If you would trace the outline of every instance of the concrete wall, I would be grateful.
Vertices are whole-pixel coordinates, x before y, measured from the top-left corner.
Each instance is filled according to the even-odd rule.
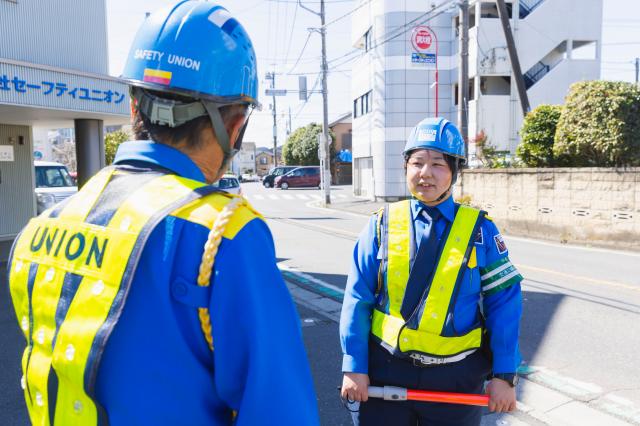
[[[554,168],[546,169],[525,168],[521,169],[492,169],[464,170],[462,178],[462,185],[458,185],[456,198],[462,195],[471,197],[471,204],[487,211],[495,220],[500,229],[507,234],[546,239],[562,242],[588,244],[624,249],[640,249],[640,168],[621,169],[595,168]]]

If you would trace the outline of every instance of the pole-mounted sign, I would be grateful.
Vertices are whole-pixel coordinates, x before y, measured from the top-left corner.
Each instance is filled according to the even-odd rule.
[[[435,70],[435,115],[438,116],[438,40],[434,31],[429,26],[416,26],[411,33],[411,42],[413,49],[411,56],[411,61],[415,66],[419,66]]]

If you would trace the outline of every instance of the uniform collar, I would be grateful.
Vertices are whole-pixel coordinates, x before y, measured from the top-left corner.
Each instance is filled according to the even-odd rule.
[[[132,160],[145,162],[157,165],[170,170],[183,177],[202,182],[206,182],[204,175],[198,167],[187,155],[172,147],[165,144],[157,143],[150,141],[131,141],[123,143],[119,146],[115,157],[114,164],[121,163]]]
[[[430,209],[438,209],[442,216],[448,220],[449,222],[453,222],[455,215],[455,207],[452,196],[449,196],[446,200],[434,207],[427,206],[420,201],[414,198],[411,199],[411,210],[414,221],[421,213],[424,209],[428,214]]]

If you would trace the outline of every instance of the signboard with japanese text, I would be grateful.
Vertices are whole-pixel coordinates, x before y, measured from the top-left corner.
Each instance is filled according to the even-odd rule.
[[[66,72],[22,65],[9,62],[0,62],[0,104],[40,107],[58,109],[125,115],[129,115],[129,101],[128,86],[124,83],[108,76],[97,76],[82,74],[73,74],[73,71]]]
[[[8,162],[12,162],[15,161],[14,158],[14,150],[13,146],[9,145],[0,145],[0,161]]]
[[[411,62],[427,68],[436,68],[437,56],[437,38],[434,32],[428,26],[416,26],[411,33],[411,43],[412,47]]]

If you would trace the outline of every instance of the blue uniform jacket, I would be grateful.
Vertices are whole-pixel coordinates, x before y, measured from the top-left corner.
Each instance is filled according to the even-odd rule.
[[[481,231],[476,238],[477,267],[465,271],[454,309],[453,322],[445,323],[444,335],[464,334],[475,326],[481,304],[491,338],[490,343],[493,354],[493,373],[508,373],[515,372],[520,361],[518,345],[519,325],[521,314],[521,297],[520,282],[522,278],[509,260],[506,246],[494,223],[486,218],[481,225]],[[377,276],[382,253],[377,238],[375,214],[360,235],[355,246],[343,302],[340,324],[340,333],[343,356],[343,372],[368,373],[368,344],[371,325],[371,314],[376,302]],[[419,246],[422,234],[430,230],[431,222],[421,214],[428,207],[413,198],[410,203],[415,227],[415,242]],[[435,222],[437,237],[441,237],[448,223],[453,222],[455,215],[455,205],[451,197],[437,206],[442,216]]]
[[[263,220],[253,219],[231,240],[223,239],[215,261],[209,293],[194,291],[198,270],[209,228],[168,215],[153,231],[143,251],[123,313],[105,349],[96,383],[96,399],[106,410],[111,425],[228,425],[232,424],[231,409],[239,411],[236,425],[319,425],[317,406],[309,367],[301,336],[299,318],[277,266],[271,233]],[[162,167],[188,178],[205,181],[203,174],[187,156],[168,146],[146,141],[136,141],[122,144],[116,156],[115,164],[133,164],[139,167]],[[214,353],[210,351],[203,336],[195,307],[199,302],[208,305],[213,329]]]

